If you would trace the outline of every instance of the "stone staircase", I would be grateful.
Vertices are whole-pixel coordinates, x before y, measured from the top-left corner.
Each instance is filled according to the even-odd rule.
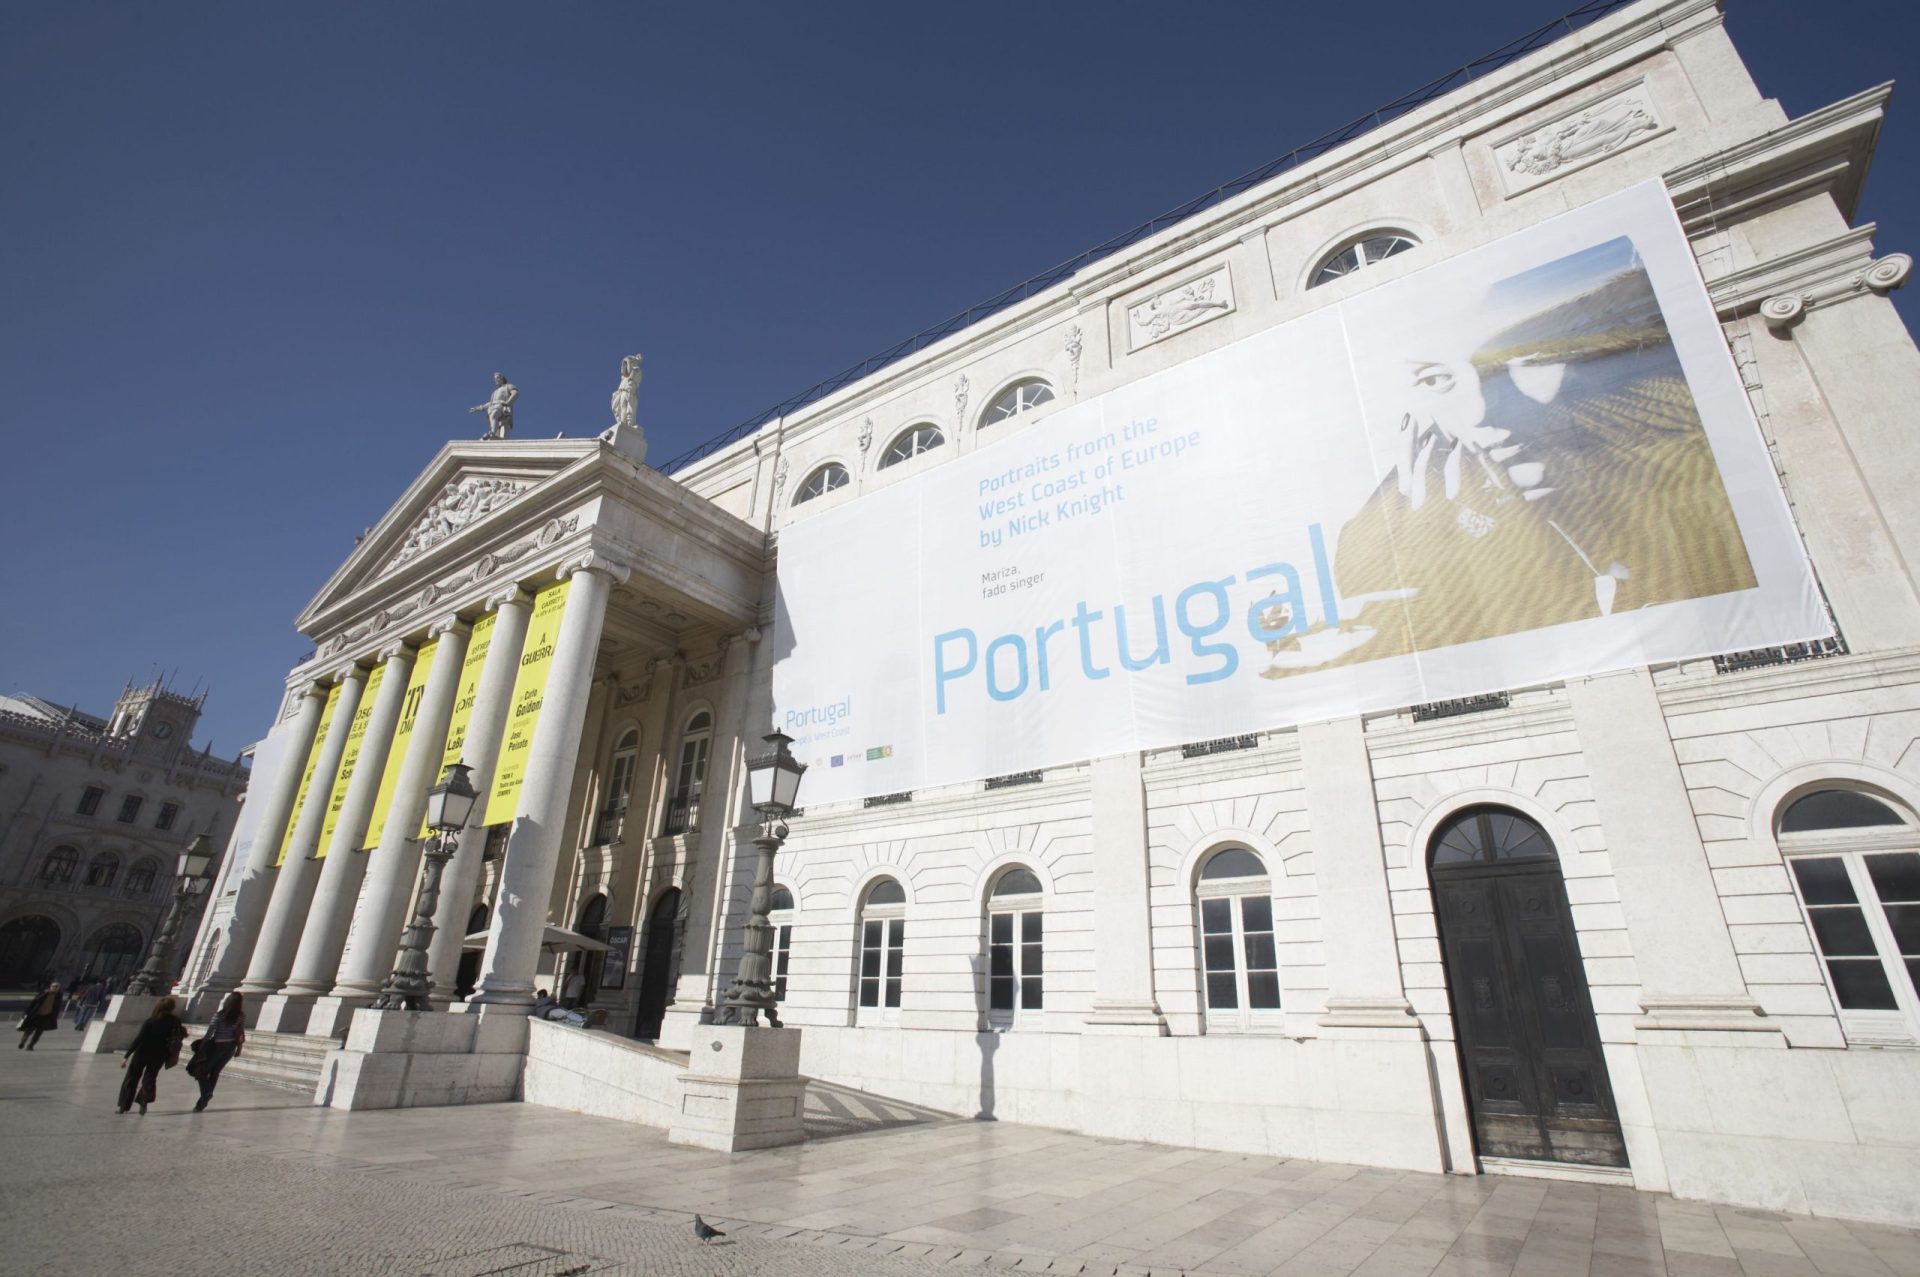
[[[229,1062],[222,1074],[223,1078],[243,1078],[248,1081],[311,1095],[317,1090],[327,1052],[339,1046],[339,1041],[325,1037],[248,1030],[244,1051]],[[189,1029],[189,1043],[205,1033],[205,1025],[191,1025]]]

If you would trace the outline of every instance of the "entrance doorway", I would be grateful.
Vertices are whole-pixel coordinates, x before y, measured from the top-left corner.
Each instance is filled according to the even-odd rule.
[[[53,955],[59,946],[61,935],[59,926],[45,916],[31,915],[13,919],[0,928],[0,989],[36,988],[41,980],[49,976]]]
[[[1432,886],[1461,1061],[1480,1156],[1625,1168],[1627,1159],[1557,855],[1544,829],[1517,811],[1485,805],[1460,812],[1437,831],[1429,850]]]
[[[457,967],[454,998],[462,1001],[474,992],[479,980],[484,956],[484,949],[463,948]],[[465,934],[471,936],[488,928],[490,921],[489,909],[484,902],[474,908],[470,914]]]
[[[650,1041],[658,1038],[665,1011],[672,1001],[674,955],[677,948],[681,894],[680,889],[668,889],[658,900],[649,915],[634,1037]]]
[[[567,977],[562,987],[570,987],[574,973],[579,972],[585,979],[579,998],[579,1005],[588,1006],[598,997],[603,966],[603,952],[579,950],[571,952],[567,959]],[[607,908],[607,897],[603,894],[596,894],[581,911],[574,926],[575,932],[594,940],[604,942],[606,937],[605,917]]]

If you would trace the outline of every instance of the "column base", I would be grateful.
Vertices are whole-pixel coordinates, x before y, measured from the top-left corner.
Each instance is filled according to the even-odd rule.
[[[1090,1013],[1083,1020],[1084,1032],[1091,1034],[1158,1036],[1168,1036],[1169,1030],[1166,1021],[1156,1003],[1150,1000],[1137,1002],[1094,1000]]]
[[[1354,1037],[1370,1038],[1400,1036],[1425,1037],[1424,1028],[1408,1001],[1401,997],[1329,997],[1324,1011],[1315,1021],[1322,1031],[1318,1036],[1329,1038]]]
[[[1740,1047],[1786,1047],[1783,1030],[1752,998],[1732,995],[1670,995],[1641,998],[1642,1017],[1634,1022],[1641,1043],[1649,1045],[1712,1045],[1725,1043],[1716,1037],[1701,1039],[1696,1035],[1737,1034]]]
[[[713,1006],[687,1005],[669,1008],[664,1015],[656,1045],[669,1050],[690,1050],[695,1035],[702,1027],[710,1027],[714,1010]]]
[[[527,1019],[519,1014],[453,1015],[444,1012],[388,1011],[363,1008],[353,1012],[344,1047],[328,1052],[314,1100],[316,1105],[353,1110],[507,1102],[519,1099],[527,1039]]]
[[[82,1040],[81,1054],[107,1054],[124,1052],[132,1043],[144,1021],[150,1017],[161,995],[139,995],[124,994],[112,996],[107,1009],[90,1021]]]
[[[304,1031],[309,1036],[321,1036],[338,1039],[346,1036],[356,1012],[371,1005],[375,995],[340,996],[331,994],[314,999]]]
[[[260,1031],[289,1034],[305,1034],[316,999],[315,995],[276,993],[264,998],[253,1027]]]
[[[804,1102],[807,1081],[798,1071],[802,1033],[794,1028],[703,1025],[692,1036],[689,1071],[680,1075],[680,1111],[668,1133],[669,1142],[729,1152],[781,1146],[805,1141]]]
[[[204,1023],[217,1011],[228,993],[237,988],[239,982],[229,977],[225,979],[216,976],[211,978],[186,1000],[181,1018],[191,1023]]]

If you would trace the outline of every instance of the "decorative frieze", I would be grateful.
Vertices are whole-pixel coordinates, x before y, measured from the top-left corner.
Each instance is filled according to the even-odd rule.
[[[1206,274],[1156,294],[1128,308],[1129,351],[1136,351],[1230,313],[1236,308],[1229,267],[1223,263]],[[1073,361],[1077,376],[1078,360],[1076,356]]]
[[[1519,193],[1645,141],[1663,131],[1645,83],[1636,83],[1494,146],[1494,152],[1509,194]]]
[[[383,574],[390,572],[504,505],[528,486],[525,482],[504,478],[469,475],[450,482],[416,523],[399,550],[383,569]]]

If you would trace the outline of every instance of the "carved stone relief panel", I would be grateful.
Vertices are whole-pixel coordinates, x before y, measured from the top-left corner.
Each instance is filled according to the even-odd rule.
[[[1625,150],[1665,132],[1645,83],[1635,83],[1494,145],[1493,152],[1508,194],[1516,194],[1556,179],[1566,173]]]
[[[1129,307],[1127,328],[1130,353],[1233,312],[1236,307],[1229,267],[1223,262],[1207,273],[1157,293]]]
[[[504,505],[528,486],[526,482],[504,478],[470,475],[450,482],[422,516],[382,572],[390,572]]]

